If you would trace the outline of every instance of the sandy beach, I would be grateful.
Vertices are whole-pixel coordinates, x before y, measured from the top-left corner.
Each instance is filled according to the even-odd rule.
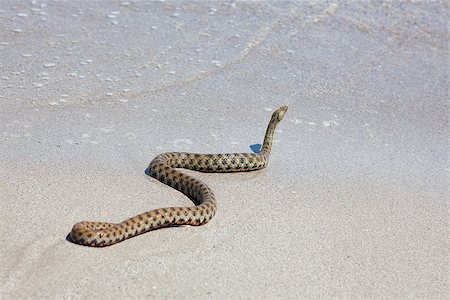
[[[0,299],[96,299],[351,299],[372,298],[395,299],[449,299],[449,266],[448,55],[448,4],[444,1],[373,2],[327,1],[274,2],[88,1],[5,1],[0,2]],[[251,173],[213,174],[184,171],[208,184],[218,200],[217,214],[206,226],[166,228],[146,233],[106,248],[89,248],[72,243],[66,239],[74,223],[85,220],[116,222],[159,207],[194,205],[188,198],[144,173],[150,161],[159,153],[173,151],[204,153],[252,152],[250,146],[261,143],[273,110],[285,104],[290,108],[277,130],[268,168]]]

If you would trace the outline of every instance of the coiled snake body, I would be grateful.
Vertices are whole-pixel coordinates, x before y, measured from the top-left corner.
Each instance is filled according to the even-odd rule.
[[[271,149],[274,132],[277,125],[283,118],[288,108],[284,105],[274,112],[267,128],[262,148],[259,154],[249,153],[217,154],[200,154],[177,152],[164,153],[157,156],[149,163],[148,174],[169,186],[180,191],[193,200],[196,205],[192,207],[172,207],[156,209],[143,213],[119,223],[92,222],[88,221],[76,223],[73,227],[70,234],[71,240],[78,244],[96,247],[108,246],[122,241],[128,238],[159,228],[180,225],[201,225],[206,223],[215,215],[217,207],[214,193],[205,183],[179,171],[175,168],[182,168],[204,172],[236,172],[257,170],[266,167]]]

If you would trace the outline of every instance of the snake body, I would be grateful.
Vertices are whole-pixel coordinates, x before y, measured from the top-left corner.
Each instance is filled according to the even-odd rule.
[[[201,225],[206,223],[215,215],[217,207],[216,201],[213,191],[203,182],[179,171],[177,168],[181,168],[204,172],[215,172],[219,173],[249,171],[261,169],[267,166],[273,138],[276,126],[283,118],[288,108],[284,106],[278,109],[273,113],[265,135],[263,145],[259,153],[207,154],[200,154],[180,152],[173,152],[160,154],[151,161],[148,168],[148,174],[163,183],[181,192],[190,198],[196,205],[191,207],[174,207],[160,208],[143,213],[119,223],[110,223],[85,221],[77,223],[73,226],[70,235],[72,241],[81,245],[96,247],[108,246],[143,233],[160,228],[181,225]]]

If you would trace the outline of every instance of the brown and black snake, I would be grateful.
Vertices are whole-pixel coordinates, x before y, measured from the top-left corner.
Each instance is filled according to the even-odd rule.
[[[273,113],[267,129],[260,153],[205,154],[201,154],[178,152],[172,152],[160,154],[151,161],[148,168],[148,174],[163,183],[181,192],[190,198],[197,205],[190,207],[171,207],[155,209],[138,215],[119,223],[110,223],[85,221],[77,223],[73,226],[70,235],[72,241],[78,244],[95,247],[108,246],[143,233],[160,228],[179,225],[201,225],[207,223],[216,213],[217,205],[214,193],[205,183],[176,169],[181,168],[204,172],[215,172],[220,173],[258,170],[267,167],[273,139],[276,126],[283,118],[288,109],[287,106],[282,106]]]

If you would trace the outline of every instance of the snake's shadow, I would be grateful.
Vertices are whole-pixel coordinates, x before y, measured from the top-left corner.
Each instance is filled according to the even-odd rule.
[[[262,146],[261,144],[253,144],[249,146],[250,148],[254,153],[259,154],[261,152]]]
[[[66,241],[76,244],[73,240],[71,236],[71,233],[69,232],[66,237],[66,239],[65,237]]]

